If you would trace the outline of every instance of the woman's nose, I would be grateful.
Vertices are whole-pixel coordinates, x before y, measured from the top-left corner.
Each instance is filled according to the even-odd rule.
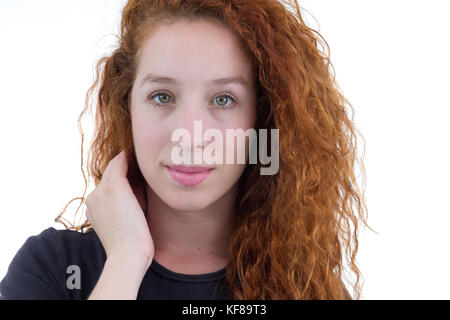
[[[202,151],[211,140],[204,139],[204,132],[211,127],[211,121],[209,118],[209,114],[206,106],[200,105],[190,105],[188,106],[181,106],[179,109],[179,113],[175,116],[177,117],[176,124],[174,129],[183,129],[187,136],[186,139],[181,139],[179,145],[185,150],[189,149],[193,152]]]

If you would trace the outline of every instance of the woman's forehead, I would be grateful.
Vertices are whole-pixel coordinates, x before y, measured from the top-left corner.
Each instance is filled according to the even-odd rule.
[[[173,74],[188,80],[189,76],[198,73],[205,76],[205,81],[220,77],[224,77],[230,74],[241,74],[247,81],[251,82],[251,73],[249,61],[237,38],[225,27],[206,21],[197,21],[189,22],[181,21],[173,24],[159,26],[142,45],[139,64],[140,71],[147,73],[151,71],[160,74]],[[184,73],[187,77],[181,77]]]

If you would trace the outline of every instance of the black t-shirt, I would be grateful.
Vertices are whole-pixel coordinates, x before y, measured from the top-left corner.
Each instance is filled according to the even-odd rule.
[[[60,230],[50,227],[38,235],[30,236],[16,254],[10,264],[6,274],[0,284],[0,299],[64,299],[68,300],[77,299],[86,300],[94,288],[102,272],[106,259],[106,255],[100,240],[94,230],[83,234],[72,230]],[[226,267],[216,272],[198,275],[191,275],[172,272],[153,259],[141,283],[138,293],[137,299],[174,299],[181,300],[186,299],[215,300],[231,299],[225,281],[225,275]]]

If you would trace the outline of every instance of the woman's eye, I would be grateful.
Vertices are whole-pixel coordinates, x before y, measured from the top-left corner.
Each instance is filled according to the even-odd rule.
[[[160,92],[158,92],[148,97],[148,99],[153,106],[156,107],[161,107],[165,104],[166,104],[170,101],[170,97],[168,94]],[[156,103],[155,98],[159,98],[159,101],[161,102],[157,102]]]
[[[215,98],[215,100],[222,109],[229,109],[233,107],[236,101],[234,98],[227,94],[225,94]],[[231,101],[231,104],[228,105],[228,107],[226,107],[228,101]]]
[[[166,104],[170,103],[171,99],[170,95],[164,92],[156,92],[148,97],[149,102],[156,108],[162,107]],[[236,98],[235,100],[230,94],[223,94],[219,96],[217,96],[213,99],[217,104],[220,109],[230,109],[234,107],[236,102]],[[159,101],[155,101],[157,97]],[[232,102],[230,103],[227,102]]]

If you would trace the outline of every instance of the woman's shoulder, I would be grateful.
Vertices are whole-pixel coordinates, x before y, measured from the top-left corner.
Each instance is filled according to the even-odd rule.
[[[74,287],[70,289],[67,282],[69,277],[77,272],[81,274],[84,283],[88,283],[90,288],[92,282],[97,279],[103,267],[106,256],[100,241],[94,231],[83,233],[66,229],[57,229],[50,227],[37,234],[29,236],[14,256],[3,279],[0,284],[0,292],[7,297],[28,299],[66,299],[83,292]]]
[[[75,267],[80,269],[80,271],[84,271],[84,276],[90,278],[95,278],[100,274],[106,260],[106,254],[101,242],[96,233],[92,228],[84,233],[67,229],[57,229],[50,227],[41,232],[42,242],[46,239],[52,240],[54,241],[53,245],[46,248],[47,250],[51,249],[54,254],[64,258],[63,266],[66,270]]]
[[[64,245],[66,249],[80,249],[87,250],[91,249],[98,250],[103,250],[101,243],[97,235],[93,229],[89,229],[89,230],[83,233],[76,231],[68,229],[55,229],[54,227],[50,227],[41,232],[40,236],[45,237],[53,237],[57,241]]]
[[[31,247],[39,252],[43,253],[47,251],[58,254],[58,256],[67,258],[74,257],[81,257],[89,255],[96,255],[100,257],[106,254],[97,235],[93,229],[91,229],[83,233],[68,229],[57,229],[53,227],[49,227],[35,235],[29,236],[20,250],[25,250]]]

